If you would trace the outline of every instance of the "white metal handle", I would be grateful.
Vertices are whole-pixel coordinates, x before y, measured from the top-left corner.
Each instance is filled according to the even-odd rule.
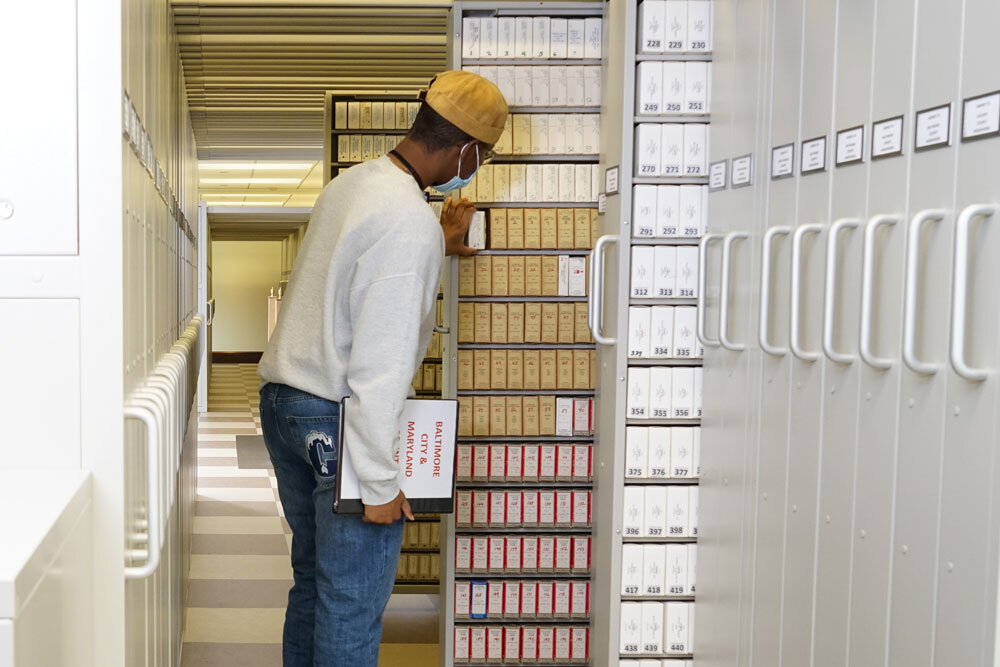
[[[603,318],[604,251],[604,247],[609,244],[619,242],[619,235],[604,235],[599,238],[590,254],[588,306],[588,325],[592,336],[597,344],[609,346],[616,344],[616,338],[604,336],[601,330]]]
[[[697,303],[697,320],[696,333],[699,340],[705,347],[717,347],[721,344],[718,339],[709,339],[706,332],[706,321],[707,303],[706,286],[707,252],[708,246],[711,242],[723,239],[723,234],[707,234],[701,238],[699,246],[698,284]]]
[[[965,345],[966,333],[969,260],[968,256],[969,230],[972,220],[978,217],[994,217],[1000,210],[1000,206],[993,204],[976,204],[964,208],[957,219],[955,230],[954,257],[952,283],[952,304],[950,358],[951,364],[957,374],[965,379],[980,382],[988,377],[988,370],[971,367],[967,362]]]
[[[789,351],[770,342],[770,307],[771,285],[771,261],[773,241],[775,237],[788,235],[792,229],[787,226],[778,226],[768,229],[763,239],[760,295],[759,336],[759,343],[763,352],[776,357],[784,356]]]
[[[729,312],[729,290],[731,267],[732,246],[735,241],[748,238],[748,234],[744,232],[729,232],[723,241],[722,258],[722,271],[720,297],[719,343],[727,350],[739,352],[745,350],[745,344],[732,341],[728,336]]]
[[[207,303],[206,311],[207,319],[206,325],[210,326],[214,323],[215,305],[215,299],[211,298]]]
[[[823,350],[831,361],[847,365],[852,364],[857,358],[853,355],[836,351],[834,342],[835,334],[835,320],[838,282],[837,267],[837,259],[839,255],[839,239],[842,231],[846,229],[853,230],[861,225],[862,220],[854,218],[846,218],[835,221],[828,232],[827,245],[824,308]]]
[[[939,369],[939,364],[923,361],[918,358],[916,350],[916,338],[918,299],[919,266],[921,250],[921,232],[926,222],[939,222],[946,218],[947,211],[940,209],[927,209],[919,212],[911,220],[908,228],[907,249],[905,273],[904,324],[903,349],[903,359],[906,366],[916,373],[928,375],[935,374]]]
[[[126,418],[139,420],[144,423],[146,431],[145,439],[147,467],[147,498],[146,513],[148,539],[145,565],[124,568],[124,576],[128,579],[142,579],[148,577],[157,570],[160,558],[160,546],[161,520],[159,502],[159,436],[155,414],[148,408],[133,403],[125,406],[123,411]]]
[[[875,246],[878,229],[883,226],[894,225],[901,219],[897,215],[878,215],[871,218],[866,225],[863,252],[861,311],[859,339],[859,349],[860,355],[864,362],[874,369],[886,370],[892,367],[893,359],[878,357],[872,349],[872,326],[874,302]]]
[[[819,353],[806,350],[802,347],[800,339],[800,332],[802,280],[802,245],[806,235],[821,232],[824,228],[822,224],[814,223],[798,226],[794,232],[792,242],[792,263],[790,314],[790,329],[789,344],[792,352],[798,359],[808,362],[815,362],[819,357]]]

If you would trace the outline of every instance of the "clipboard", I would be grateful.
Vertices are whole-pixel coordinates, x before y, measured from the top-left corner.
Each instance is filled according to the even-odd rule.
[[[404,403],[397,434],[395,455],[400,467],[400,487],[414,513],[454,513],[455,473],[457,457],[457,437],[458,401],[453,399],[407,399]],[[346,428],[347,415],[352,409],[352,402],[349,396],[341,401],[341,411],[336,483],[333,512],[346,515],[363,513],[360,484],[351,461],[350,453],[352,444],[347,441]]]

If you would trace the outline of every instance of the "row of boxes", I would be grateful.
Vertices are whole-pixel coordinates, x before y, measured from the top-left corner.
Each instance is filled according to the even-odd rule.
[[[384,102],[378,101],[335,101],[334,106],[334,130],[405,130],[411,128],[420,106],[421,102],[395,101]]]
[[[678,307],[670,306],[630,306],[629,314],[628,358],[633,359],[697,359],[703,357],[704,352],[703,347],[696,337],[697,308],[693,306]]]
[[[638,35],[638,51],[643,54],[694,52],[710,52],[712,48],[712,31],[713,9],[711,0],[644,0],[639,4]]]
[[[591,524],[591,491],[587,490],[461,490],[457,492],[456,515],[456,525],[460,527],[541,527],[588,528]]]
[[[456,581],[454,612],[456,618],[489,619],[510,619],[514,620],[588,618],[590,609],[590,583],[586,581],[473,581]]]
[[[710,133],[708,124],[696,123],[641,123],[636,126],[635,135],[635,176],[640,177],[705,177],[708,173],[708,157]]]
[[[416,391],[440,391],[442,387],[443,372],[442,371],[442,364],[433,362],[420,364],[411,384],[412,388]]]
[[[459,296],[587,296],[588,257],[584,256],[556,255],[483,255],[459,258]],[[589,210],[587,220],[589,232]]]
[[[436,359],[441,358],[443,347],[443,340],[440,333],[434,331],[429,340],[427,349],[425,353],[425,357]],[[443,302],[439,300],[439,313]],[[440,315],[439,314],[438,324],[442,324]]]
[[[550,395],[532,396],[459,396],[458,436],[487,437],[549,437],[588,437],[593,435],[593,399],[560,397]]]
[[[583,18],[569,18],[538,16],[519,17],[462,17],[462,58],[470,59],[601,59],[601,53],[603,24],[601,17]]]
[[[624,655],[650,655],[691,654],[693,647],[695,604],[690,602],[621,602],[620,652]]]
[[[694,667],[694,661],[690,659],[682,659],[670,658],[662,659],[649,658],[640,660],[624,659],[618,661],[618,667]]]
[[[403,135],[342,134],[337,137],[337,154],[336,161],[343,163],[358,163],[382,157],[395,148],[403,140]]]
[[[698,297],[698,280],[699,248],[695,246],[633,246],[631,254],[631,295],[632,299],[661,298],[693,299]]]
[[[405,550],[410,549],[438,549],[440,542],[440,530],[441,526],[439,521],[411,521],[406,523],[401,549]]]
[[[599,233],[599,211],[595,208],[526,208],[495,208],[489,210],[488,226],[484,235],[489,249],[557,249],[561,250],[580,249],[591,249]]]
[[[668,596],[695,595],[695,583],[697,544],[624,544],[622,548],[622,574],[621,595],[626,596]]]
[[[600,114],[508,114],[504,132],[494,146],[494,152],[503,155],[598,155],[600,150]]]
[[[700,427],[635,427],[631,426],[626,428],[626,448],[625,475],[626,479],[697,479],[700,475],[701,434]]]
[[[711,83],[712,67],[710,62],[648,62],[640,63],[637,69],[637,103],[636,114],[641,115],[678,114],[709,114],[711,110]]]
[[[473,350],[459,350],[457,354],[458,375],[456,388],[460,391],[489,390],[595,390],[593,367],[595,354],[594,350],[576,349],[528,350],[479,349]],[[530,387],[526,387],[526,377],[531,374]]]
[[[560,344],[591,343],[592,339],[587,323],[587,303],[582,301],[553,303],[529,302],[492,303],[482,302],[473,303],[461,301],[458,305],[458,318],[459,322],[458,343],[529,344]],[[524,389],[542,389],[528,379]],[[528,355],[524,362],[529,363],[536,357]]]
[[[501,92],[510,107],[517,108],[565,107],[570,108],[591,107],[598,110],[602,100],[601,66],[575,66],[553,65],[549,66],[464,66],[463,70],[477,74],[495,84]]]
[[[440,580],[440,554],[408,553],[403,551],[400,555],[395,578],[398,581],[421,582],[431,582]]]
[[[591,536],[479,536],[457,535],[455,545],[455,559],[456,571],[461,574],[588,574],[591,566]]]
[[[708,187],[701,185],[635,185],[633,189],[633,238],[698,238],[705,234],[707,227],[708,197]]]
[[[590,629],[582,626],[547,626],[457,626],[454,632],[454,663],[459,664],[543,664],[556,662],[586,664],[589,660]]]
[[[491,481],[508,483],[561,481],[566,482],[584,482],[592,480],[593,454],[591,444],[564,445],[560,444],[543,445],[501,444],[466,445],[459,444],[457,454],[456,478],[458,482],[482,482]]]
[[[645,538],[658,539],[681,538],[696,538],[698,533],[698,507],[699,487],[690,485],[668,485],[664,486],[625,486],[623,504],[623,537],[628,538]]]
[[[661,367],[645,368],[633,367],[628,369],[628,394],[626,403],[627,417],[633,419],[700,419],[702,414],[703,372],[702,367]]]
[[[482,165],[468,186],[461,189],[460,196],[474,203],[484,202],[539,203],[583,203],[596,202],[601,186],[599,165],[588,163],[581,164],[569,163],[499,163]]]

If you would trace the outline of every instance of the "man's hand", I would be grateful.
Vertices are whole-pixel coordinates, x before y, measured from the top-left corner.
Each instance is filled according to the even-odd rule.
[[[414,517],[408,502],[405,497],[401,490],[394,500],[386,504],[374,506],[365,505],[364,509],[363,520],[366,522],[380,524],[390,524],[399,520],[403,515],[409,520],[413,521]]]
[[[466,198],[456,201],[448,197],[444,202],[440,220],[445,238],[445,251],[447,256],[455,255],[470,256],[476,253],[476,250],[465,245],[465,238],[469,228],[472,215],[476,210],[475,206]]]

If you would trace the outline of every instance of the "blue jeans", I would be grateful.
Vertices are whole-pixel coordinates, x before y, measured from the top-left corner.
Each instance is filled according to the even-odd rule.
[[[365,523],[360,516],[337,515],[332,512],[337,463],[340,405],[284,385],[268,384],[261,388],[261,418],[263,435],[276,474],[280,499],[293,536],[291,551],[294,584],[289,594],[283,637],[283,667],[377,667],[383,612],[392,592],[404,528],[403,520],[387,525]]]

